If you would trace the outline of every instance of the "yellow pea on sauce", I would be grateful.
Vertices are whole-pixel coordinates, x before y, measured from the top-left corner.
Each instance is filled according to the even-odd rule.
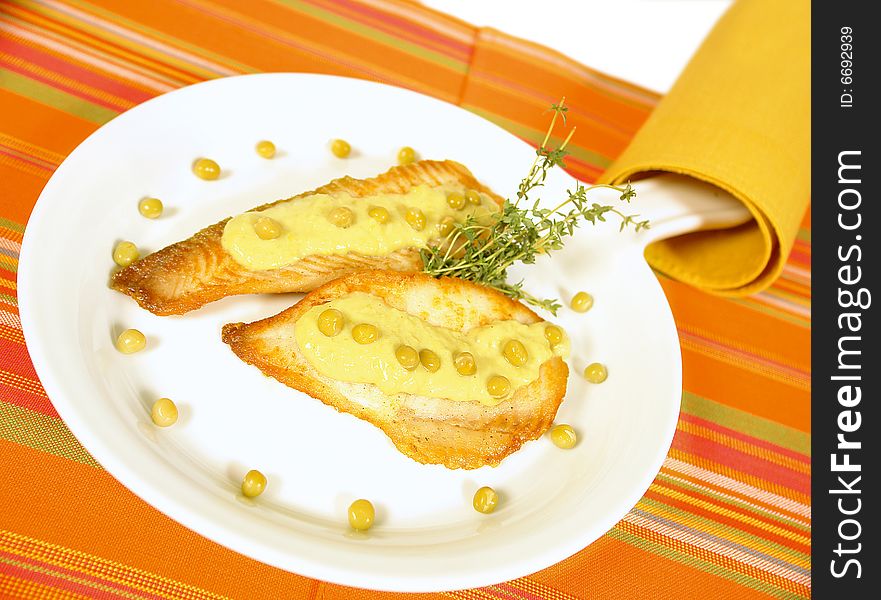
[[[569,340],[565,337],[552,348],[545,337],[545,322],[527,325],[514,320],[498,321],[462,332],[431,324],[422,318],[394,308],[378,297],[362,292],[354,292],[308,310],[295,324],[295,337],[304,356],[321,374],[337,380],[355,383],[371,383],[387,394],[402,392],[457,401],[478,401],[491,407],[512,396],[516,389],[537,379],[541,365],[554,356],[567,357],[569,350]],[[395,353],[402,346],[431,350],[440,357],[440,366],[435,372],[425,368],[404,368]],[[328,337],[319,330],[318,322],[320,315],[329,309],[338,310],[345,318],[343,335]],[[360,323],[380,324],[384,334],[367,347],[352,340],[351,327]],[[527,350],[528,357],[523,365],[515,366],[504,357],[502,347],[511,339],[519,340]],[[454,357],[463,352],[471,353],[477,366],[475,375],[464,376],[458,372]],[[510,393],[502,397],[491,397],[486,382],[497,376],[505,377],[510,383]]]

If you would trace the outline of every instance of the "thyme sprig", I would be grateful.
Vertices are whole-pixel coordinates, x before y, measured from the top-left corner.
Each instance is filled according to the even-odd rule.
[[[554,314],[561,305],[557,299],[540,299],[525,291],[522,280],[513,284],[507,281],[507,269],[516,262],[531,264],[535,262],[537,255],[550,253],[563,247],[565,237],[572,235],[583,220],[593,224],[606,221],[606,215],[610,213],[620,218],[620,231],[632,226],[636,232],[650,227],[648,220],[637,220],[639,215],[626,215],[613,206],[589,202],[587,195],[592,189],[607,188],[620,192],[620,201],[629,202],[636,193],[629,183],[624,186],[600,184],[586,186],[579,183],[574,190],[567,190],[568,197],[552,209],[540,208],[540,199],[530,201],[530,193],[544,185],[548,172],[555,167],[564,167],[565,150],[575,131],[574,126],[559,147],[553,148],[549,143],[558,118],[565,124],[567,108],[564,99],[550,108],[553,114],[548,130],[527,175],[519,184],[515,200],[506,199],[500,212],[494,213],[490,218],[471,215],[461,222],[456,223],[444,240],[421,251],[425,272],[434,276],[453,276],[483,284],[516,299],[547,310]]]

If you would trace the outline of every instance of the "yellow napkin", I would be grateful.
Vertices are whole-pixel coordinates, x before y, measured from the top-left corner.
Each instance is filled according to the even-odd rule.
[[[792,245],[810,199],[810,4],[803,0],[738,0],[720,20],[694,56],[668,95],[664,98],[625,151],[602,177],[607,183],[634,180],[658,170],[690,175],[723,188],[745,203],[755,218],[751,223],[728,229],[693,233],[651,244],[645,256],[657,270],[708,291],[729,295],[744,295],[762,290],[778,276]]]

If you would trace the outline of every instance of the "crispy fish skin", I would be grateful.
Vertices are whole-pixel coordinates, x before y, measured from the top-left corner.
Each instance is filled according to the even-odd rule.
[[[421,463],[441,464],[450,469],[473,469],[488,465],[495,466],[525,443],[543,435],[552,423],[566,390],[568,367],[560,357],[555,356],[542,364],[536,380],[515,390],[510,397],[492,408],[475,401],[465,402],[400,393],[389,397],[372,384],[346,383],[323,376],[302,355],[294,334],[295,322],[309,309],[350,293],[360,291],[379,297],[392,307],[420,317],[434,325],[464,331],[499,320],[515,319],[525,324],[540,322],[540,318],[525,306],[489,288],[454,278],[436,279],[422,273],[407,274],[390,271],[369,271],[351,274],[316,289],[292,307],[276,315],[250,324],[234,323],[223,326],[222,338],[243,361],[257,367],[264,373],[337,409],[367,421],[383,430],[402,453]]]
[[[182,314],[230,295],[265,293],[308,292],[342,275],[361,270],[381,269],[405,272],[421,271],[423,265],[417,248],[408,248],[382,256],[368,256],[352,253],[341,255],[311,255],[282,268],[267,270],[249,270],[235,261],[222,247],[221,238],[228,218],[200,231],[190,238],[163,248],[114,273],[111,278],[110,287],[131,297],[147,310],[161,316]],[[358,198],[381,194],[402,194],[421,184],[432,186],[458,183],[488,195],[501,206],[504,200],[477,181],[467,168],[454,161],[423,160],[404,166],[397,166],[373,178],[361,180],[343,176],[317,189],[253,209],[260,211],[280,203],[314,194],[346,193]]]

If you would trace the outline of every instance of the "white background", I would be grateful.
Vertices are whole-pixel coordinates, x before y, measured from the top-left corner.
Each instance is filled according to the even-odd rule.
[[[659,92],[666,92],[717,20],[731,4],[731,0],[553,0],[541,1],[507,0],[423,0],[424,4],[462,19],[477,26],[490,26],[514,35],[549,46],[588,66]]]

